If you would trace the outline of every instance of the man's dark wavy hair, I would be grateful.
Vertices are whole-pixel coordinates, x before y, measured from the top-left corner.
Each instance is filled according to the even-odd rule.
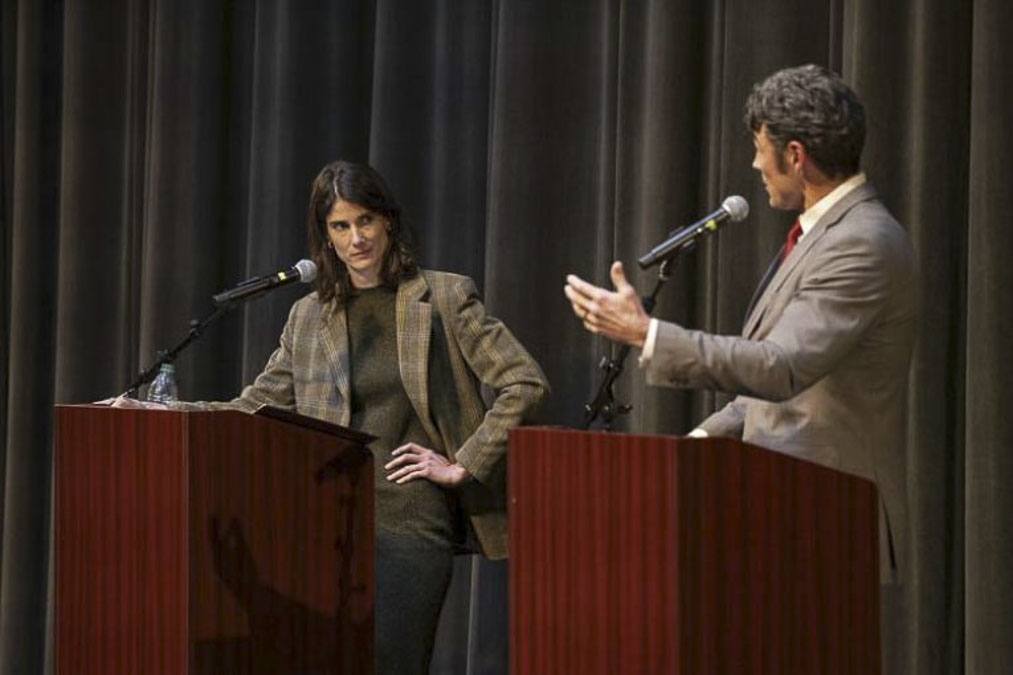
[[[347,268],[334,251],[328,246],[327,217],[336,201],[341,200],[357,205],[381,217],[386,221],[389,241],[380,269],[381,285],[395,289],[402,280],[416,276],[418,271],[413,252],[413,238],[411,232],[401,221],[401,210],[383,178],[371,166],[339,160],[326,165],[313,181],[307,216],[308,246],[311,258],[317,266],[318,273],[313,285],[322,304],[335,300],[340,306],[353,290]]]
[[[748,128],[757,134],[764,125],[770,139],[777,150],[780,167],[782,153],[788,142],[793,140],[802,144],[817,167],[828,176],[835,178],[853,175],[859,171],[866,130],[864,109],[857,96],[836,74],[823,67],[811,64],[778,71],[753,87],[746,104],[745,121]]]

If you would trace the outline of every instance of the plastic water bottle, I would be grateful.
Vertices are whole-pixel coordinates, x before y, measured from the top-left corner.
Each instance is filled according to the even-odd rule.
[[[173,363],[166,363],[161,365],[159,372],[150,385],[147,394],[147,400],[153,402],[166,403],[173,402],[178,400],[178,389],[175,377],[175,368]]]

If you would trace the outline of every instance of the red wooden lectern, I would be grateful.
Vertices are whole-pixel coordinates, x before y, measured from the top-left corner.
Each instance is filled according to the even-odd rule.
[[[717,673],[879,673],[877,494],[872,482],[729,439],[695,439],[528,428],[511,431],[509,453],[511,673],[518,675],[553,673],[671,673],[694,675]]]
[[[58,674],[307,673],[372,673],[373,589],[373,474],[371,454],[363,445],[370,437],[277,410],[275,418],[232,411],[198,412],[126,410],[89,406],[57,406],[55,421],[55,661]]]

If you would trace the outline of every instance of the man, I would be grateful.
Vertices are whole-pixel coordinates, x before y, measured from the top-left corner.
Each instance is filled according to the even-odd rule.
[[[905,413],[907,378],[915,331],[918,286],[915,259],[907,234],[885,208],[859,168],[865,133],[864,111],[856,95],[835,74],[811,65],[779,71],[754,87],[746,106],[746,121],[755,138],[754,167],[762,177],[772,207],[801,212],[784,247],[755,294],[741,337],[717,336],[648,317],[618,261],[610,269],[615,292],[594,286],[570,274],[564,293],[589,331],[642,349],[641,363],[649,384],[714,389],[738,395],[728,405],[703,421],[691,435],[732,436],[876,481],[881,495],[882,574],[885,581],[896,581],[906,562]]]

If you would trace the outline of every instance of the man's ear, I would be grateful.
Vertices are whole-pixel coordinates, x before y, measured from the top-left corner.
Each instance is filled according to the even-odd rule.
[[[802,173],[807,155],[805,146],[797,140],[791,140],[785,145],[784,154],[785,163],[797,176]]]

